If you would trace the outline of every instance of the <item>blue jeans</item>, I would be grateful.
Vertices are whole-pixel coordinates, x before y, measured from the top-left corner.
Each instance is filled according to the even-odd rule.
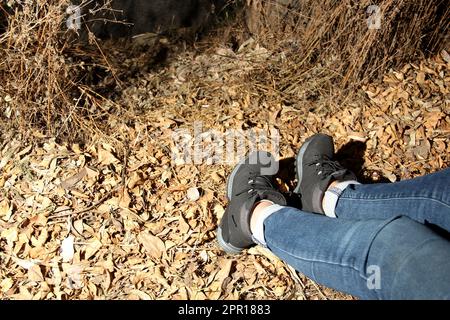
[[[338,202],[336,210],[338,220],[320,215],[303,212],[294,208],[286,207],[268,217],[264,223],[264,233],[268,248],[275,254],[300,272],[317,282],[340,291],[348,293],[363,299],[450,299],[450,242],[440,234],[428,227],[425,223],[438,226],[450,233],[450,168],[432,175],[392,184],[366,185],[353,186],[345,190]]]

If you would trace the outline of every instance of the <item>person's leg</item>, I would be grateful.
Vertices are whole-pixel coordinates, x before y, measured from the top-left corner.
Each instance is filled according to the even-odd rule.
[[[396,216],[403,215],[423,224],[430,223],[450,232],[450,168],[437,173],[414,179],[391,184],[362,185],[357,182],[355,175],[334,160],[334,143],[332,137],[322,134],[316,134],[306,140],[300,149],[296,159],[296,172],[298,183],[294,192],[301,194],[302,209],[305,211],[324,214],[328,216],[355,220],[366,219],[388,219]]]
[[[270,207],[261,209],[273,212],[262,221],[264,230],[264,239],[256,239],[261,243],[265,242],[268,248],[280,258],[305,275],[319,283],[364,299],[450,299],[450,242],[440,237],[428,228],[406,217],[382,220],[373,220],[355,221],[331,218],[321,215],[306,213],[290,207],[273,206],[274,212]]]
[[[406,217],[381,220],[365,220],[355,221],[344,219],[336,219],[303,212],[293,208],[286,207],[286,199],[275,189],[274,178],[277,166],[269,153],[257,152],[251,154],[236,166],[227,181],[227,194],[229,204],[222,218],[217,231],[217,242],[227,253],[239,253],[257,243],[268,246],[274,253],[297,269],[320,283],[362,298],[450,298],[450,244],[428,228]],[[320,180],[329,178],[330,171],[334,177],[338,176],[334,170],[338,167],[329,159],[323,158],[310,163],[315,169],[306,175],[313,178],[315,173]],[[324,183],[317,183],[318,188],[310,188],[310,195],[324,192]],[[339,176],[347,175],[343,172]]]
[[[364,219],[387,219],[401,215],[407,216],[416,221],[423,224],[427,223],[436,225],[450,232],[450,168],[436,173],[413,179],[394,183],[388,183],[368,185],[349,185],[340,195],[335,209],[335,213],[338,218],[357,220]]]

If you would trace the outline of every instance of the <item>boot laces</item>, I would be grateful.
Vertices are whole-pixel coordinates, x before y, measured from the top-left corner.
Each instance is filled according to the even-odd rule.
[[[320,155],[322,156],[317,156],[315,160],[306,164],[309,166],[313,166],[318,176],[319,176],[323,179],[338,171],[346,169],[337,161],[333,160],[329,157],[326,155]]]
[[[246,188],[242,191],[236,194],[238,196],[244,193],[247,193],[252,197],[257,193],[260,191],[273,191],[275,187],[274,186],[272,181],[270,177],[253,173],[251,173],[250,176],[251,177],[248,181],[248,188]]]

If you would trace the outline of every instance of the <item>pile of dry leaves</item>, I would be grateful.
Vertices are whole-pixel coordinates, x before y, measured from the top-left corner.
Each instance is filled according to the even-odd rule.
[[[108,121],[108,125],[114,130],[110,137],[94,138],[89,145],[60,144],[35,132],[33,143],[3,134],[0,147],[0,297],[11,299],[345,299],[352,298],[317,285],[263,249],[256,247],[238,256],[225,255],[215,244],[215,231],[226,206],[224,185],[233,165],[217,161],[190,163],[189,159],[174,157],[179,148],[174,137],[184,136],[184,145],[191,150],[200,144],[204,151],[212,144],[223,145],[230,130],[278,132],[280,139],[280,159],[292,157],[306,138],[319,131],[331,134],[336,138],[337,147],[358,143],[367,145],[362,159],[356,161],[354,151],[341,151],[340,157],[356,170],[362,179],[380,181],[386,178],[391,181],[415,177],[447,167],[450,162],[450,120],[449,109],[450,58],[444,50],[440,56],[387,73],[382,84],[367,85],[361,98],[337,102],[331,98],[306,99],[304,104],[286,104],[283,93],[272,89],[277,86],[258,78],[260,71],[273,61],[283,59],[282,53],[273,53],[250,40],[237,51],[221,47],[199,54],[189,51],[181,54],[164,68],[141,75],[130,83],[118,101],[133,117]],[[293,186],[292,176],[278,182],[284,190]],[[201,123],[201,139],[197,139],[194,130]]]

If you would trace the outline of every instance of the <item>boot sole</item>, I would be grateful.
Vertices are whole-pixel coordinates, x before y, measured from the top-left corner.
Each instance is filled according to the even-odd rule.
[[[236,175],[238,171],[245,162],[248,159],[246,158],[242,160],[238,163],[231,173],[227,180],[227,192],[226,196],[228,201],[230,201],[232,192],[232,188],[234,180],[234,178]]]
[[[243,249],[235,247],[229,243],[226,242],[223,237],[222,232],[222,230],[219,226],[216,232],[216,234],[217,242],[220,248],[227,253],[232,255],[236,255],[242,252],[244,250]],[[234,180],[235,177],[238,171],[248,158],[249,157],[246,157],[238,163],[231,173],[227,180],[227,184],[226,189],[227,191],[226,196],[228,201],[230,201],[232,193],[232,188]]]
[[[225,241],[222,234],[222,229],[219,227],[216,232],[218,245],[219,245],[221,249],[222,249],[229,254],[237,254],[241,253],[244,249],[240,248],[238,248]],[[236,175],[239,170],[246,162],[250,157],[250,155],[248,155],[248,156],[239,162],[233,170],[227,180],[227,184],[226,188],[227,192],[226,196],[228,201],[230,201],[232,193],[232,188],[234,181],[234,179]]]
[[[297,194],[301,193],[300,192],[301,186],[300,188],[301,181],[303,174],[303,166],[299,167],[298,166],[299,163],[302,163],[302,159],[313,137],[307,139],[300,149],[295,161],[295,165],[294,163],[295,168],[297,183],[297,185],[293,192]]]
[[[222,250],[229,254],[236,255],[242,252],[244,250],[243,249],[235,247],[232,245],[228,243],[223,239],[222,230],[220,227],[217,230],[216,235],[217,233],[217,240],[218,244]]]

